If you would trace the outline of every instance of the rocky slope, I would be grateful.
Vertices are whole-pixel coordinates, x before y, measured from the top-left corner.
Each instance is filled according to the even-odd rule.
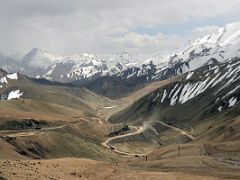
[[[137,101],[131,106],[115,116],[113,116],[111,120],[112,122],[125,121],[138,121],[146,117],[158,119],[161,113],[161,119],[167,118],[170,122],[171,120],[175,122],[180,116],[182,121],[184,121],[184,117],[191,119],[187,114],[191,115],[195,119],[199,120],[205,116],[214,115],[236,106],[239,106],[240,98],[240,59],[238,58],[224,63],[216,63],[202,67],[202,68],[183,74],[180,79],[166,85],[143,97]],[[174,113],[176,116],[170,118]],[[178,115],[175,113],[179,110]],[[153,116],[154,113],[157,117]]]
[[[37,111],[47,111],[54,112],[58,114],[64,113],[64,111],[61,111],[62,108],[66,107],[66,111],[70,110],[77,111],[81,112],[87,116],[91,116],[96,114],[98,112],[96,110],[97,106],[108,106],[112,104],[111,100],[105,97],[96,94],[90,91],[85,88],[81,88],[75,87],[69,84],[59,83],[53,83],[49,81],[45,80],[28,78],[27,76],[16,73],[8,73],[2,70],[0,72],[0,104],[4,109],[5,104],[7,106],[12,102],[18,104],[12,108],[14,109],[28,111],[30,111],[34,107],[30,104],[25,104],[25,100],[36,104],[36,106],[39,106]],[[45,108],[50,105],[55,107],[53,109],[49,108],[48,110]],[[17,101],[9,101],[14,99]],[[18,101],[17,99],[22,99]]]

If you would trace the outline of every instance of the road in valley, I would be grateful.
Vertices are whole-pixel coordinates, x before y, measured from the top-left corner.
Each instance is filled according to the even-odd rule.
[[[152,123],[158,123],[162,125],[170,128],[180,133],[181,134],[186,136],[192,140],[193,140],[196,138],[187,132],[181,129],[165,123],[160,121],[161,122],[155,121],[148,121],[150,122],[146,122],[143,126],[138,127],[134,126],[128,126],[132,129],[135,129],[135,131],[122,135],[111,137],[107,139],[102,143],[101,143],[104,147],[108,148],[117,153],[122,155],[135,156],[146,156],[146,154],[140,154],[125,152],[120,150],[116,147],[110,144],[111,141],[122,138],[130,136],[137,135],[142,133],[147,129],[154,129],[151,124]],[[155,130],[154,132],[156,132]]]

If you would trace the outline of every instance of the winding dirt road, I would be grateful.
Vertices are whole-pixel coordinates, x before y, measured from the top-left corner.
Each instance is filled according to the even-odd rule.
[[[101,144],[105,147],[112,150],[113,151],[117,153],[122,155],[133,156],[146,156],[146,154],[142,154],[132,153],[122,151],[117,149],[118,148],[112,145],[110,145],[110,141],[117,139],[123,138],[126,137],[135,135],[140,134],[146,130],[146,129],[142,127],[130,126],[129,127],[129,128],[134,129],[137,131],[131,132],[126,134],[113,137],[111,137],[106,140],[102,143]]]
[[[146,154],[135,154],[127,152],[122,151],[118,149],[114,146],[110,144],[111,141],[122,138],[130,136],[137,135],[142,133],[147,129],[154,129],[151,125],[151,123],[158,123],[162,125],[170,128],[176,131],[181,133],[181,134],[186,136],[192,140],[193,140],[196,138],[187,132],[181,129],[165,123],[160,121],[161,122],[155,121],[148,121],[150,122],[146,122],[143,126],[139,127],[133,126],[128,126],[132,129],[134,129],[137,131],[129,133],[126,134],[113,137],[111,137],[107,139],[102,143],[101,144],[105,147],[112,150],[113,151],[117,153],[122,155],[133,156],[146,156]]]
[[[146,154],[141,154],[125,152],[120,150],[116,147],[110,144],[111,141],[122,138],[140,134],[144,132],[145,130],[150,129],[154,129],[151,124],[152,123],[158,123],[170,128],[181,133],[181,134],[186,136],[193,140],[195,139],[192,135],[181,129],[165,123],[160,121],[161,122],[155,121],[150,121],[145,123],[144,122],[143,126],[138,127],[134,126],[129,126],[130,129],[134,129],[136,131],[125,134],[117,136],[111,137],[102,142],[101,145],[119,154],[129,156],[146,156]],[[32,136],[37,134],[41,134],[45,131],[53,130],[58,129],[64,128],[64,127],[77,125],[80,122],[74,122],[76,123],[67,124],[59,126],[42,128],[41,130],[29,130],[25,131],[17,132],[13,130],[5,131],[0,131],[1,132],[6,132],[11,133],[3,136],[0,136],[4,138],[7,137],[23,137]],[[103,123],[100,119],[98,122],[99,124],[103,124]]]

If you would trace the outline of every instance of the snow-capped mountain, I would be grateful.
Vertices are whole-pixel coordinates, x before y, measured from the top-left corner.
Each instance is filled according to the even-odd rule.
[[[171,123],[179,122],[182,126],[186,126],[187,121],[191,120],[190,124],[194,124],[194,121],[199,122],[207,117],[209,121],[209,117],[218,116],[222,113],[229,112],[235,108],[239,108],[240,98],[240,58],[236,58],[226,62],[206,65],[198,69],[184,74],[178,78],[170,80],[166,85],[162,86],[142,97],[135,102],[120,113],[113,115],[110,119],[111,122],[118,122],[116,123],[131,121],[135,122],[138,121],[167,121]]]
[[[138,67],[134,67],[118,73],[118,74],[124,78],[130,78],[138,76],[145,77],[147,82],[155,80],[159,80],[171,78],[171,77],[182,74],[186,72],[192,71],[205,65],[210,64],[221,62],[225,62],[232,59],[236,57],[240,57],[240,22],[229,24],[224,28],[220,28],[217,33],[207,35],[201,38],[197,39],[192,43],[188,45],[182,50],[175,54],[168,57],[166,61],[162,61],[156,65],[156,60],[152,63],[146,64],[142,63],[142,65]]]
[[[77,80],[88,79],[94,79],[98,77],[115,74],[123,71],[128,69],[132,67],[141,67],[142,64],[149,64],[152,62],[158,64],[164,61],[164,58],[158,53],[148,55],[142,54],[133,54],[126,52],[119,53],[113,54],[104,54],[104,55],[84,53],[79,53],[71,55],[66,56],[54,55],[50,53],[45,50],[37,48],[33,48],[29,53],[24,56],[20,62],[20,68],[16,68],[16,71],[23,73],[31,77],[41,78],[45,78],[52,81],[69,82]],[[17,61],[14,63],[18,63]]]
[[[34,48],[20,60],[16,61],[10,58],[0,54],[0,58],[1,68],[10,72],[18,71],[19,72],[35,78],[43,78],[54,81],[62,82],[83,81],[81,82],[91,81],[101,77],[110,76],[118,76],[122,79],[129,79],[138,77],[145,78],[145,82],[162,79],[166,79],[189,71],[192,71],[207,64],[218,62],[224,62],[229,60],[232,58],[240,56],[240,22],[227,24],[226,27],[220,28],[217,33],[211,34],[195,40],[194,42],[175,54],[170,56],[164,57],[158,53],[150,54],[133,54],[126,52],[111,54],[102,54],[78,53],[66,56],[56,55],[50,53],[45,50],[37,48]]]
[[[186,77],[174,84],[161,90],[162,93],[156,92],[156,94],[152,97],[154,102],[158,99],[162,103],[169,103],[170,106],[174,106],[178,104],[183,104],[192,99],[205,92],[209,91],[215,99],[215,103],[220,105],[216,110],[220,111],[224,108],[232,107],[240,101],[239,92],[240,84],[239,86],[240,76],[240,63],[239,59],[233,59],[233,60],[223,63],[205,66],[203,69],[186,73]]]
[[[58,57],[58,56],[53,55],[42,49],[37,48],[33,48],[27,55],[25,55],[21,61],[24,65],[33,68],[44,69],[48,68],[48,67],[53,65],[55,61]]]
[[[188,46],[182,51],[170,57],[168,67],[170,69],[174,68],[176,74],[179,74],[194,70],[200,67],[209,63],[216,62],[223,62],[235,57],[240,57],[240,22],[228,24],[227,23],[226,27],[220,28],[216,34],[210,34],[198,39],[194,42]]]

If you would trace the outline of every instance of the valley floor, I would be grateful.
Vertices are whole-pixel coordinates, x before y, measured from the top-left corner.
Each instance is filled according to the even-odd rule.
[[[138,170],[133,170],[128,166],[128,162],[123,162],[116,164],[110,164],[103,162],[86,159],[70,158],[63,159],[39,160],[20,160],[16,161],[8,160],[0,160],[0,179],[26,179],[30,180],[39,179],[77,179],[88,179],[97,180],[116,179],[123,180],[127,179],[138,180],[147,180],[145,179],[154,180],[177,180],[181,179],[192,180],[190,179],[201,180],[203,179],[208,180],[217,180],[218,178],[211,177],[207,176],[201,176],[183,173],[173,173],[157,172],[153,172]]]

